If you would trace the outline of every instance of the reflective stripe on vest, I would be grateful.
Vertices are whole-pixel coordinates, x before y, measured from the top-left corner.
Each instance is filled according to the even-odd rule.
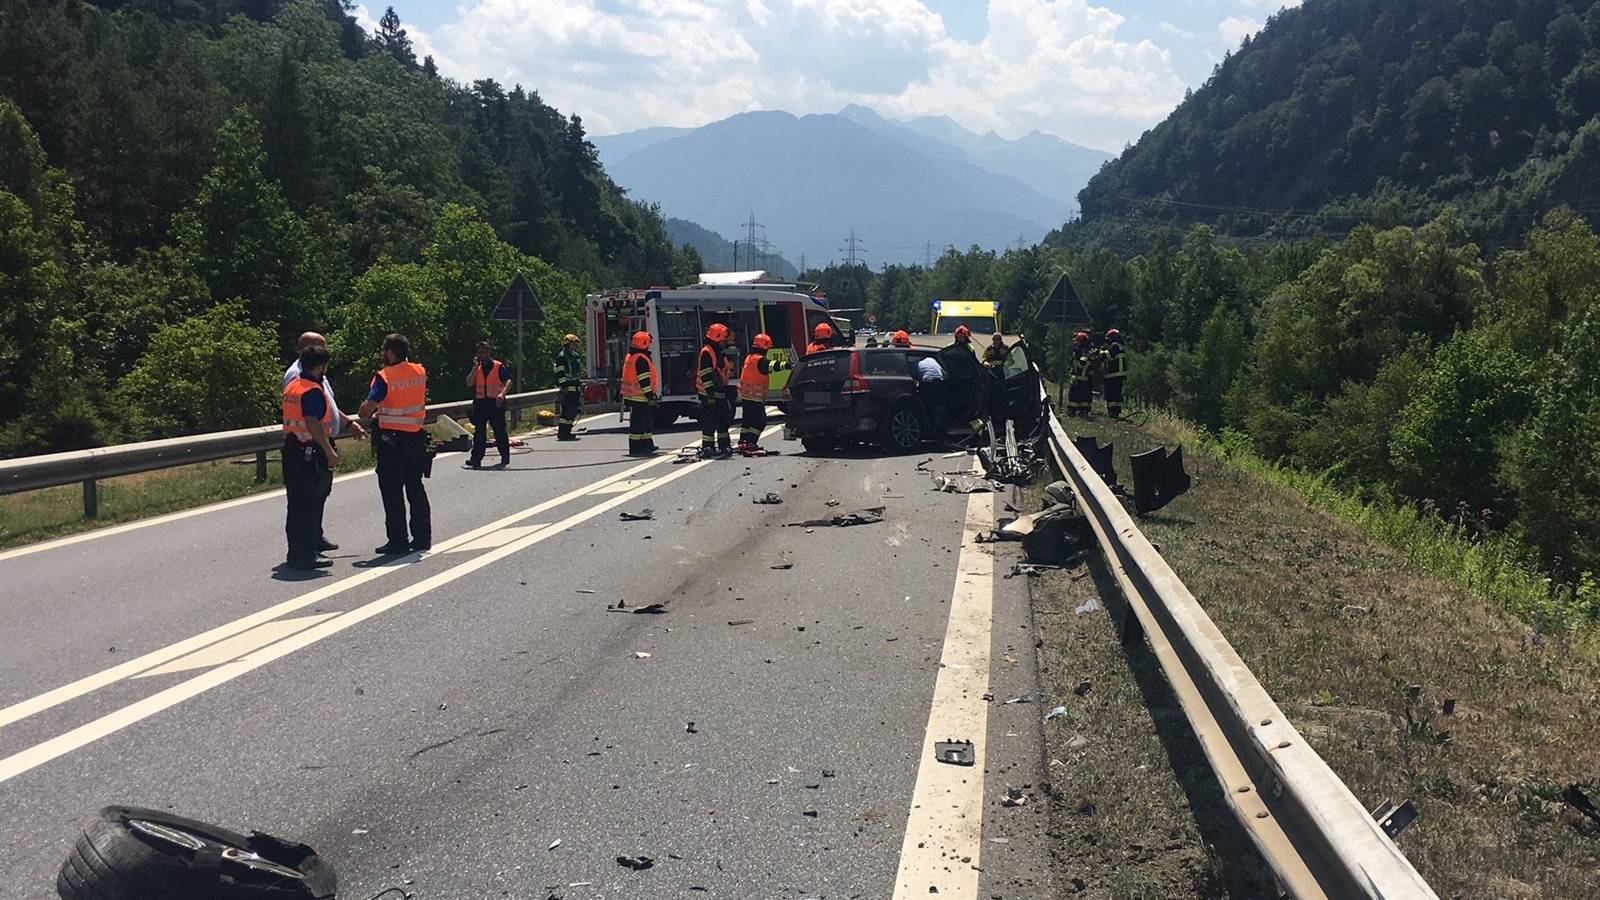
[[[1072,365],[1072,374],[1073,380],[1081,382],[1089,382],[1092,378],[1092,359],[1087,353],[1079,353],[1074,357]]]
[[[426,419],[426,371],[421,365],[407,361],[381,369],[379,374],[386,382],[387,390],[377,409],[378,426],[383,429],[406,432],[418,432],[422,430]]]
[[[282,430],[286,433],[293,434],[301,443],[311,443],[313,438],[303,417],[301,398],[304,394],[314,391],[323,391],[321,383],[301,377],[295,379],[284,389],[282,397]],[[332,411],[331,404],[325,404],[324,412],[321,418],[326,428],[331,431]]]
[[[625,359],[621,379],[622,396],[625,401],[641,403],[648,402],[650,395],[655,392],[658,378],[658,370],[653,360],[648,354],[641,352],[630,352]],[[647,371],[641,379],[637,364],[642,360],[648,364]]]
[[[1105,377],[1110,378],[1126,377],[1127,371],[1127,356],[1125,351],[1109,352],[1106,359]]]
[[[506,383],[502,376],[503,364],[500,360],[492,360],[489,375],[485,378],[481,362],[473,364],[473,373],[474,396],[478,399],[497,398],[501,389]]]
[[[764,403],[768,399],[770,375],[761,371],[761,363],[765,361],[765,353],[754,352],[746,356],[739,379],[739,397],[744,401]]]
[[[732,381],[732,362],[724,352],[715,351],[709,346],[702,346],[698,359],[697,387],[699,395],[706,396],[719,391]]]

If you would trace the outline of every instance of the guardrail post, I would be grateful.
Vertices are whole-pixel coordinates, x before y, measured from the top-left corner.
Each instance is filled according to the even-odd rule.
[[[256,462],[255,481],[258,483],[263,483],[267,480],[268,474],[267,450],[261,450],[256,453],[255,464]]]
[[[97,518],[98,508],[98,500],[97,481],[92,478],[82,480],[84,518]]]

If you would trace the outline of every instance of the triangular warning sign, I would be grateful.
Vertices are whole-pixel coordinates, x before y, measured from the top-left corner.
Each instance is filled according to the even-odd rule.
[[[1090,320],[1086,307],[1078,295],[1067,273],[1063,272],[1035,314],[1035,321],[1044,324],[1088,324]]]
[[[493,318],[505,321],[517,321],[520,317],[523,322],[544,322],[546,317],[540,302],[523,274],[519,272],[504,293],[493,311]]]

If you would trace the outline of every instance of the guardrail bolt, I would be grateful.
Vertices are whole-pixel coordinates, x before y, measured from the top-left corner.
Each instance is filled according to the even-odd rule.
[[[83,506],[85,518],[96,518],[98,513],[98,500],[97,481],[91,478],[83,480],[82,484],[83,490]]]

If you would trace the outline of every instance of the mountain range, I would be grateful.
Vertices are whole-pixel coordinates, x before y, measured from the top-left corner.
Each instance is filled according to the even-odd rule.
[[[919,261],[947,246],[1001,248],[1018,240],[1033,244],[1076,212],[1072,197],[1111,156],[1036,132],[1013,142],[992,133],[979,135],[942,116],[896,121],[859,105],[832,114],[797,116],[781,111],[746,112],[697,128],[652,128],[592,139],[607,173],[634,198],[660,204],[665,215],[698,224],[719,236],[739,233],[752,212],[782,256],[816,266],[848,258],[851,231],[858,239],[857,256],[872,264]]]

